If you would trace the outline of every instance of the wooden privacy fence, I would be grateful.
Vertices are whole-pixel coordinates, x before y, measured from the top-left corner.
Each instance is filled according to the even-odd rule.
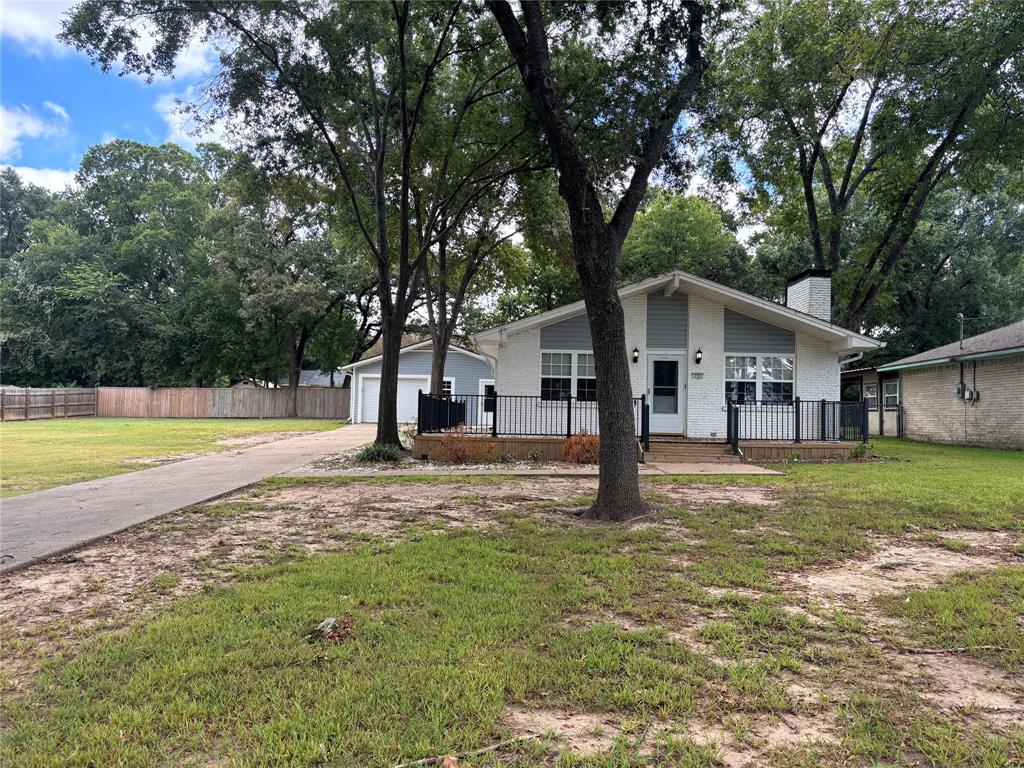
[[[162,388],[152,389],[144,387],[99,387],[96,391],[96,415],[114,417],[211,418],[287,418],[289,397],[288,389],[242,388]],[[301,418],[324,419],[347,419],[349,415],[350,389],[324,387],[299,387],[297,401],[297,416]]]
[[[23,388],[0,387],[0,420],[5,421],[46,419],[96,415],[97,398],[95,389],[61,388]]]

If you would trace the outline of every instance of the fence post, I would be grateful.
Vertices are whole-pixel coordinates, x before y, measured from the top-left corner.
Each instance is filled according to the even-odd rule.
[[[568,440],[572,435],[572,403],[573,399],[571,396],[566,400],[567,406],[566,437]]]
[[[418,389],[417,427],[417,433],[418,435],[422,434],[423,408],[423,396],[422,389]]]
[[[25,421],[29,421],[30,405],[31,397],[28,389],[23,389],[24,405],[24,417]]]
[[[823,398],[820,403],[820,439],[822,442],[826,441],[826,415],[827,401]]]
[[[794,397],[795,417],[794,424],[795,436],[794,443],[801,443],[801,405],[800,396]]]
[[[641,437],[644,450],[649,452],[650,446],[649,407],[646,400],[646,393],[641,394]]]
[[[863,443],[868,443],[869,439],[869,418],[867,401],[862,399],[861,403],[862,407],[861,419],[862,437]]]
[[[496,438],[498,434],[498,411],[499,397],[496,387],[493,391],[493,401],[492,424],[492,437]]]
[[[4,405],[4,390],[0,387],[0,421],[6,420],[6,417]]]

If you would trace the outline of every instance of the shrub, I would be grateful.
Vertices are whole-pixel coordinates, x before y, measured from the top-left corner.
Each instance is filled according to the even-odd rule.
[[[371,443],[359,449],[355,454],[355,460],[360,463],[398,462],[402,459],[404,454],[401,446],[393,444],[381,444]]]
[[[496,460],[496,448],[493,442],[489,439],[467,432],[463,424],[455,428],[442,436],[440,455],[443,461],[456,464],[467,464],[490,463]]]
[[[532,449],[528,452],[527,456],[530,461],[534,463],[540,463],[542,458],[540,451],[536,449]]]
[[[599,464],[599,437],[588,433],[584,431],[567,439],[563,447],[562,458],[567,462],[581,464]]]
[[[855,444],[851,451],[851,457],[859,461],[865,461],[868,456],[868,445],[860,442]]]
[[[514,462],[514,458],[509,452],[503,452],[498,455],[497,459],[498,463],[505,464],[511,464]]]

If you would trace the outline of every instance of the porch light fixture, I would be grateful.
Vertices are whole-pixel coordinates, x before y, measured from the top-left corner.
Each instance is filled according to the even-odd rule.
[[[699,347],[695,354],[695,364],[700,365],[702,361],[703,354],[701,349]]]
[[[640,353],[637,347],[634,347],[632,354],[632,361],[634,364],[639,361]]]

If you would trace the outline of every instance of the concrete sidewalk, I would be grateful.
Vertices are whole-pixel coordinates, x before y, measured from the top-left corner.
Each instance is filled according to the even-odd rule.
[[[165,514],[221,495],[319,459],[326,455],[345,451],[374,440],[375,424],[356,424],[325,432],[284,439],[241,450],[225,451],[152,468],[54,488],[0,500],[0,572],[15,569]]]

